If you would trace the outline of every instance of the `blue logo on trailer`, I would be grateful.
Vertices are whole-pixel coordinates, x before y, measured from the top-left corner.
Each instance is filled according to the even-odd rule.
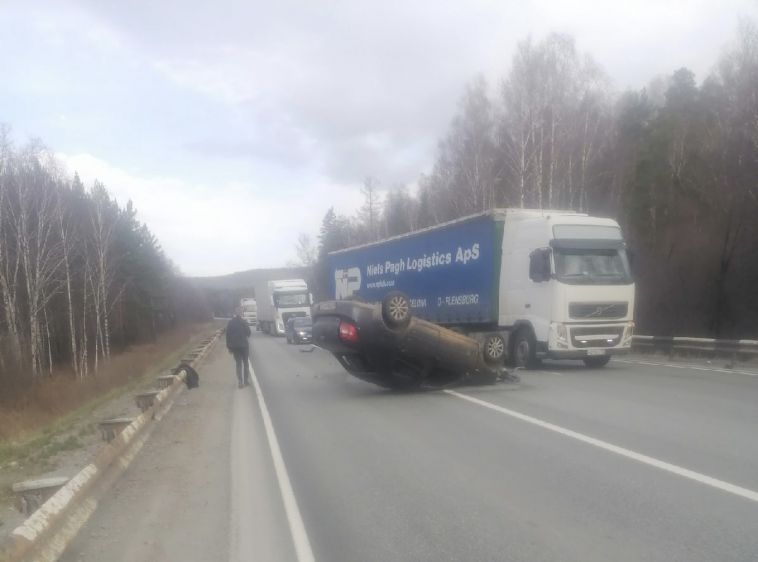
[[[493,286],[496,260],[493,247],[495,239],[495,221],[485,216],[433,230],[365,247],[330,255],[333,295],[337,300],[356,295],[369,302],[379,302],[389,291],[400,290],[410,297],[414,314],[431,321],[443,323],[464,322],[485,322],[495,320],[493,311],[498,288]]]

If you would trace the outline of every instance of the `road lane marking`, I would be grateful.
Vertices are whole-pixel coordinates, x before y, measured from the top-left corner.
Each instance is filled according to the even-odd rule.
[[[272,457],[274,467],[296,553],[298,562],[314,562],[315,560],[299,508],[297,503],[271,419],[259,382],[251,365],[250,371],[255,391],[257,396]]]
[[[731,369],[699,366],[695,365],[688,365],[643,361],[638,361],[615,359],[614,362],[651,366],[660,366],[679,369],[704,371],[734,374],[739,374],[751,376],[758,376],[758,372],[747,371]]]
[[[750,500],[758,502],[758,492],[723,481],[710,476],[687,469],[601,440],[521,413],[453,390],[443,390],[447,394],[543,428],[631,459],[666,471]]]

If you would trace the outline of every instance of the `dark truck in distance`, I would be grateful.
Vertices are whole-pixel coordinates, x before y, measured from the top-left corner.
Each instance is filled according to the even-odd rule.
[[[308,316],[303,317],[293,317],[288,319],[285,325],[285,336],[288,344],[310,343],[312,338],[312,319]]]
[[[506,372],[502,368],[505,343],[501,336],[494,336],[484,343],[433,323],[412,316],[409,297],[399,292],[389,292],[379,304],[374,305],[354,300],[327,301],[316,304],[312,310],[314,343],[331,352],[349,373],[363,380],[392,389],[439,388],[464,381],[479,384],[493,383]]]

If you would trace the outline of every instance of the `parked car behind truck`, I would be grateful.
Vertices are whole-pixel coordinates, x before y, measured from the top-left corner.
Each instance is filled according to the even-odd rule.
[[[540,358],[581,359],[588,367],[604,366],[613,354],[627,352],[631,347],[635,291],[621,231],[615,220],[568,211],[512,209],[496,209],[397,237],[329,254],[333,295],[336,300],[355,298],[378,304],[391,290],[407,294],[413,316],[459,331],[476,339],[493,352],[502,346],[502,356],[517,366],[534,366]]]
[[[288,319],[285,325],[285,335],[287,342],[293,344],[310,343],[312,339],[312,320],[310,316],[304,317],[292,317]]]

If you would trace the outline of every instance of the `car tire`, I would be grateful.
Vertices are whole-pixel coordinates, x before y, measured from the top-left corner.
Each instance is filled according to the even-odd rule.
[[[407,295],[398,291],[394,291],[389,293],[383,298],[381,307],[382,317],[386,325],[392,328],[398,329],[406,327],[410,322],[411,318],[410,301]]]
[[[531,369],[539,367],[539,361],[536,357],[536,340],[532,331],[528,328],[520,328],[512,338],[511,351],[511,356],[510,361],[513,367],[519,368],[520,367]]]
[[[589,356],[582,359],[586,367],[591,368],[599,368],[603,367],[608,364],[611,358],[608,354],[603,356]]]
[[[495,365],[502,364],[504,361],[506,346],[505,340],[501,334],[490,334],[485,338],[483,352],[485,362],[490,365]]]

